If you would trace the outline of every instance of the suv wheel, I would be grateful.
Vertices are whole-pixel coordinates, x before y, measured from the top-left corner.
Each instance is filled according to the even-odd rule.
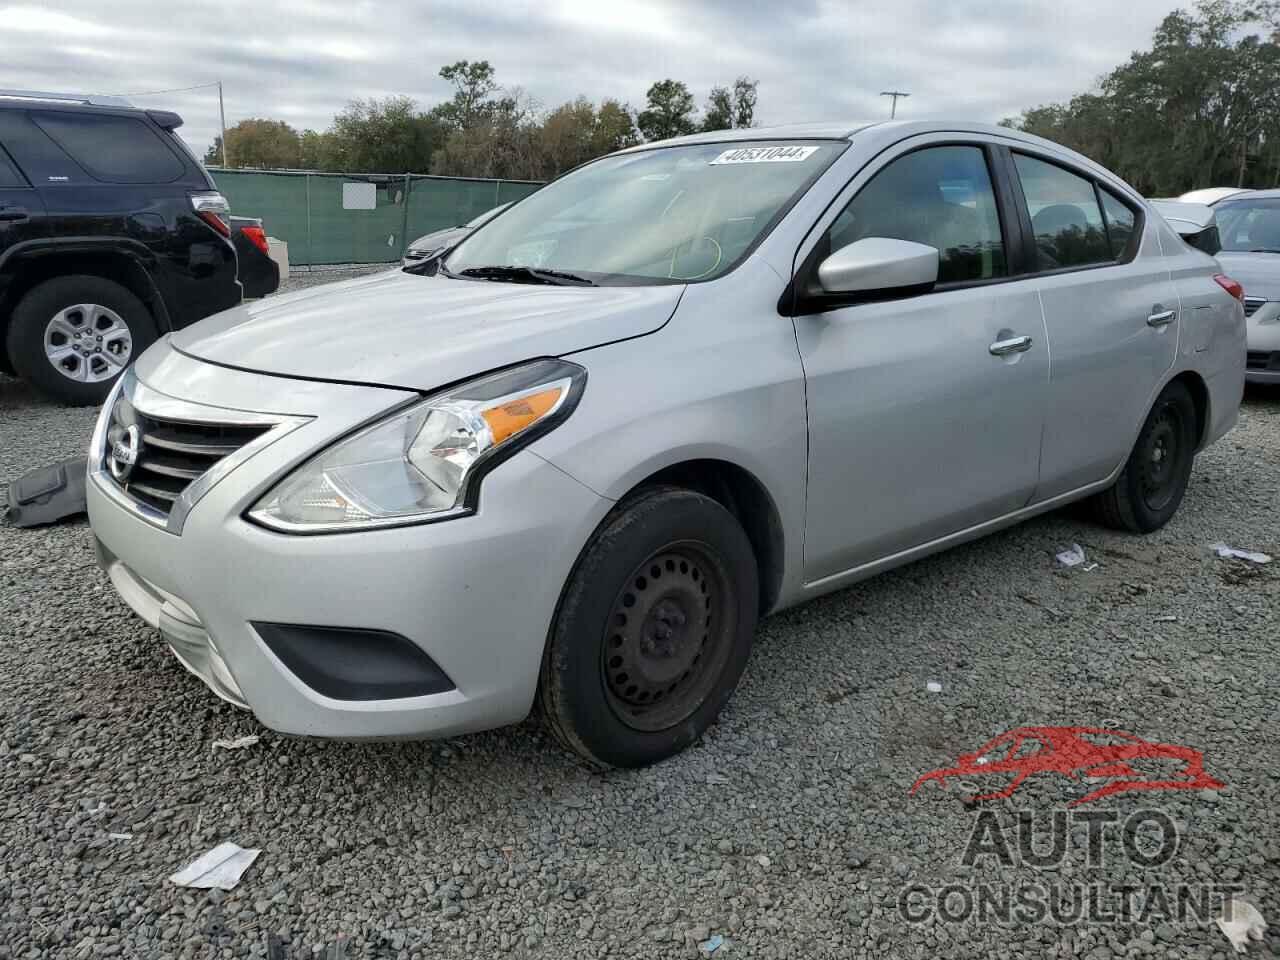
[[[569,578],[551,632],[539,682],[538,701],[547,724],[565,746],[596,766],[638,767],[661,760],[687,747],[712,723],[733,692],[746,665],[757,618],[758,590],[756,561],[748,538],[733,515],[717,502],[699,493],[679,488],[652,488],[618,507],[591,538]]]
[[[1170,384],[1160,393],[1143,426],[1127,463],[1113,486],[1094,497],[1092,503],[1097,519],[1105,525],[1116,529],[1139,533],[1149,533],[1161,528],[1173,517],[1183,498],[1192,471],[1196,441],[1196,409],[1190,393],[1182,383]]]
[[[7,338],[8,354],[18,375],[51,397],[75,405],[101,404],[119,374],[156,339],[155,325],[147,308],[135,295],[121,285],[97,276],[75,275],[50,279],[29,290],[13,311]]]

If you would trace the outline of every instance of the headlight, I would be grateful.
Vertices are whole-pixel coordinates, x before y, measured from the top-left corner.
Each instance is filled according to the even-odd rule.
[[[476,505],[479,478],[493,466],[567,418],[585,386],[586,370],[562,360],[541,360],[467,383],[404,409],[336,443],[286,477],[254,505],[247,516],[266,527],[289,533],[339,532],[432,521],[472,511]]]

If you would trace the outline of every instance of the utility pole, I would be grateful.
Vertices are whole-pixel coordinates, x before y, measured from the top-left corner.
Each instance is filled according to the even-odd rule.
[[[891,119],[896,119],[896,105],[899,98],[906,98],[910,96],[910,93],[894,90],[896,91],[881,91],[880,96],[887,96],[892,98],[891,109]]]
[[[228,165],[227,142],[227,137],[225,121],[225,112],[223,98],[223,90],[222,81],[217,81],[219,101],[221,136],[222,165],[225,169]]]

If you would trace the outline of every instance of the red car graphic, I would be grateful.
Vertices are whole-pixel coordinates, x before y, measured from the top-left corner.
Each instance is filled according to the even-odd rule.
[[[1012,774],[1014,779],[1002,790],[975,796],[973,801],[1009,798],[1027,777],[1038,773],[1057,773],[1076,781],[1083,778],[1103,778],[1111,781],[1070,802],[1069,807],[1123,792],[1174,789],[1221,789],[1225,784],[1204,772],[1202,752],[1190,747],[1149,742],[1131,734],[1111,729],[1091,727],[1046,726],[1014,728],[983,745],[978,751],[961,755],[955,767],[937,769],[918,777],[910,791],[911,796],[927,781],[946,782],[947,778]],[[1134,761],[1173,761],[1183,765],[1166,779],[1154,779],[1134,769]]]

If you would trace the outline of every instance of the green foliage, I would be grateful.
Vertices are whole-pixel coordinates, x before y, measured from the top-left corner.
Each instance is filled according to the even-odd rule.
[[[301,166],[301,141],[297,131],[282,121],[252,118],[243,120],[227,130],[227,159],[230,166],[242,168],[295,168]],[[222,138],[218,135],[206,154],[205,163],[222,164]]]
[[[705,131],[750,127],[754,119],[758,82],[742,76],[737,78],[732,89],[722,86],[713,87],[709,95],[701,127]]]
[[[1236,0],[1202,0],[1193,11],[1178,10],[1168,15],[1154,32],[1151,49],[1137,52],[1102,79],[1096,92],[1077,95],[1068,102],[1037,107],[1003,123],[1065,144],[1115,171],[1148,196],[1172,196],[1196,187],[1225,185],[1280,186],[1280,51],[1275,4],[1250,5]]]
[[[693,116],[695,107],[693,94],[683,82],[670,79],[665,79],[653,84],[647,92],[647,108],[637,116],[637,126],[647,140],[659,140],[694,133],[698,128]]]

